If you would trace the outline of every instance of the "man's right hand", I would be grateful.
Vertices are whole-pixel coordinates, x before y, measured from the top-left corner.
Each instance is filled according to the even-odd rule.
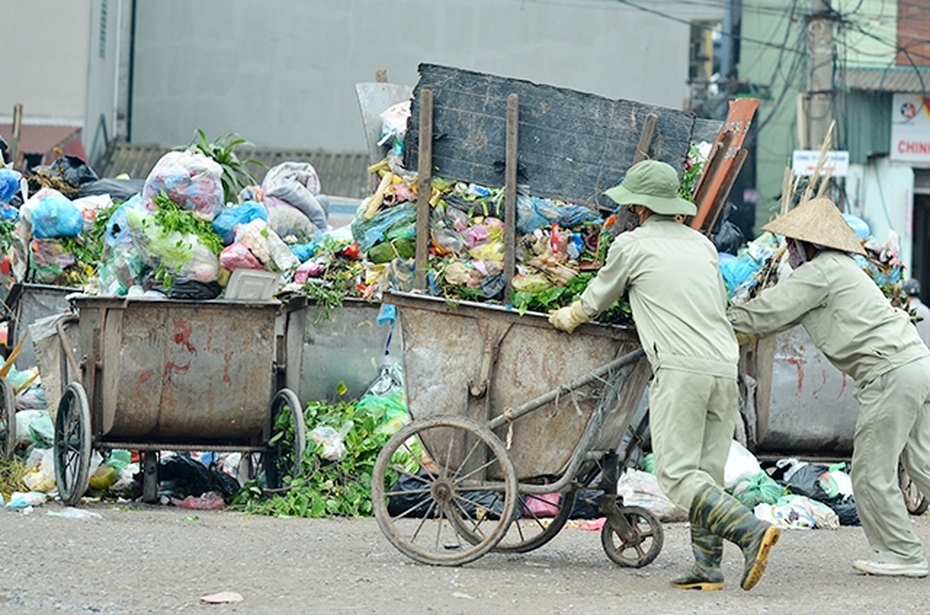
[[[550,313],[549,322],[557,329],[564,331],[571,334],[579,325],[589,321],[589,317],[585,313],[580,300],[575,302],[570,306],[561,308]]]

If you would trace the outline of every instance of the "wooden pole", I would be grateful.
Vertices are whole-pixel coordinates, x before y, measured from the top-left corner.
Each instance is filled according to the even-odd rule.
[[[22,160],[21,145],[21,133],[23,113],[23,105],[18,103],[14,105],[12,129],[11,160],[13,169],[20,169]]]
[[[657,115],[653,113],[649,113],[645,119],[644,124],[637,147],[633,162],[635,164],[649,157],[649,153],[655,133],[658,119]]]
[[[516,212],[518,153],[519,102],[517,94],[510,94],[507,99],[505,159],[505,189],[504,212],[505,216],[504,255],[505,303],[509,303],[512,292],[512,283],[516,267]]]
[[[416,223],[415,290],[423,290],[427,288],[426,278],[428,263],[429,229],[432,161],[432,136],[433,94],[431,90],[425,88],[420,94],[419,132],[418,141],[418,171],[417,184],[418,190]]]

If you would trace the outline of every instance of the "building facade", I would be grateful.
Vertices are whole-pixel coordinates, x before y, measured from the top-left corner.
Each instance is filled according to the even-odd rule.
[[[222,0],[75,0],[66,4],[49,0],[8,0],[0,33],[8,48],[28,52],[0,55],[0,72],[8,81],[0,91],[0,123],[10,123],[13,105],[24,104],[24,124],[57,123],[78,126],[88,158],[95,162],[112,139],[176,146],[190,143],[198,127],[214,138],[233,131],[261,147],[365,151],[366,143],[354,84],[374,81],[375,71],[383,69],[392,83],[416,85],[418,63],[426,62],[521,79],[616,98],[679,109],[688,107],[692,24],[720,22],[724,10],[719,2],[619,2],[612,0],[400,0],[387,4],[373,0],[240,0],[234,3]]]

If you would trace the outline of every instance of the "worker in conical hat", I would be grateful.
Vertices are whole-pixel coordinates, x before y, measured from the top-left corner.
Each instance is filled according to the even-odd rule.
[[[905,311],[894,307],[871,278],[849,254],[864,252],[860,242],[830,199],[816,197],[762,227],[787,239],[790,274],[743,305],[729,307],[726,314],[738,336],[768,336],[801,324],[829,361],[856,382],[855,395],[859,403],[851,468],[854,495],[860,520],[873,555],[851,564],[857,573],[888,576],[926,577],[929,569],[920,540],[913,532],[904,500],[898,487],[898,459],[922,493],[930,494],[930,353]]]
[[[649,393],[650,428],[658,483],[671,502],[689,513],[694,564],[686,573],[671,580],[672,586],[683,589],[720,590],[724,579],[720,564],[725,539],[738,544],[744,555],[744,567],[740,584],[745,591],[755,586],[766,569],[769,551],[779,537],[779,528],[755,517],[752,511],[723,490],[724,471],[738,415],[738,343],[725,315],[727,301],[716,248],[705,235],[680,223],[676,217],[696,214],[694,204],[678,195],[680,184],[675,168],[665,162],[646,160],[632,166],[621,183],[603,194],[631,210],[638,218],[639,226],[614,238],[605,264],[574,304],[551,313],[550,324],[569,333],[612,305],[625,292],[629,292],[629,301],[638,336],[655,375]]]

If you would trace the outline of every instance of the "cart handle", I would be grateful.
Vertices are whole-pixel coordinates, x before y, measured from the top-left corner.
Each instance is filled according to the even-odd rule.
[[[639,348],[610,362],[595,370],[553,390],[523,404],[515,408],[505,410],[503,414],[489,421],[486,426],[494,430],[556,399],[564,393],[568,393],[597,379],[613,370],[637,361],[645,354],[643,349]]]
[[[80,377],[80,366],[73,352],[71,344],[67,334],[63,326],[79,321],[79,316],[72,314],[67,314],[56,320],[56,329],[62,344],[62,348],[68,362],[73,370],[76,377]]]

